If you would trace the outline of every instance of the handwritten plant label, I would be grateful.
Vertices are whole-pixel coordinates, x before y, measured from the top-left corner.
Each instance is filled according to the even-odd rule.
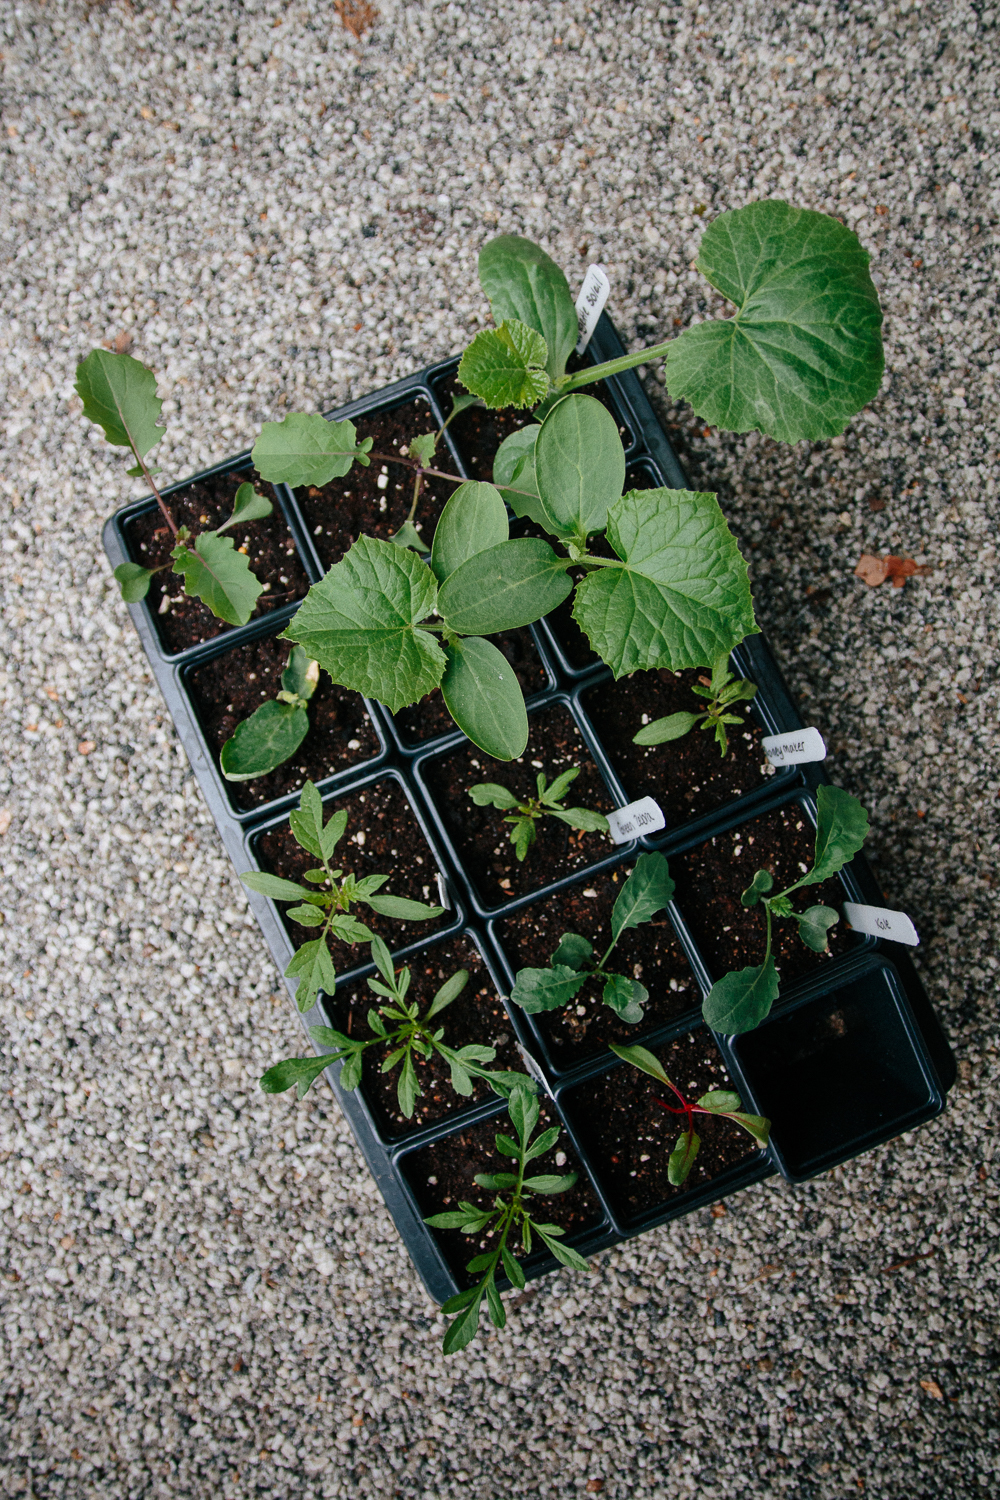
[[[645,797],[607,814],[611,839],[615,844],[623,844],[642,835],[657,832],[665,827],[665,816],[658,804],[650,797]]]
[[[589,342],[605,304],[610,291],[610,283],[606,274],[599,265],[591,265],[587,271],[582,288],[576,303],[576,310],[578,321],[579,339],[575,349],[578,355],[583,353]]]
[[[853,930],[864,934],[886,939],[910,946],[918,946],[920,941],[918,934],[909,916],[903,912],[857,903],[845,902],[843,906],[844,915]]]
[[[452,902],[446,880],[442,873],[439,870],[436,874],[436,882],[439,900],[439,904],[447,910],[452,909]]]
[[[527,1073],[538,1083],[554,1098],[552,1091],[543,1071],[538,1063],[518,1041],[516,1045]]]
[[[827,748],[820,732],[812,726],[801,730],[762,738],[762,745],[769,762],[775,766],[809,763],[825,760]]]

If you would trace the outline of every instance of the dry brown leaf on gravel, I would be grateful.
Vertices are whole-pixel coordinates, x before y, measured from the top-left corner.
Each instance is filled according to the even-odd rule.
[[[378,10],[365,0],[334,0],[334,7],[344,27],[356,40],[360,40],[364,32],[373,26],[378,17]]]
[[[926,574],[932,571],[930,565],[922,565],[915,562],[912,558],[890,555],[883,558],[863,553],[854,571],[856,575],[869,587],[877,587],[887,580],[891,580],[893,588],[902,588],[907,577]]]
[[[932,1380],[922,1380],[920,1383],[921,1388],[934,1399],[943,1401],[945,1399],[942,1390],[936,1381]]]

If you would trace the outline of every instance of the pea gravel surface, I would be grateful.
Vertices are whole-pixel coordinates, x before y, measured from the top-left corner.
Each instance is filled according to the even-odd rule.
[[[2,1289],[0,1490],[14,1497],[451,1497],[568,1496],[924,1500],[998,1494],[996,1053],[997,235],[997,6],[963,0],[866,4],[400,3],[192,0],[99,4],[11,0],[2,8],[0,534],[2,553]],[[255,1086],[267,1064],[301,1047],[299,1027],[199,795],[101,554],[100,523],[140,489],[79,409],[73,367],[96,344],[129,349],[157,372],[167,426],[158,461],[172,480],[250,445],[261,420],[343,402],[460,348],[488,317],[473,275],[478,247],[498,230],[538,237],[578,284],[591,260],[609,268],[613,314],[631,348],[716,312],[719,302],[691,266],[704,225],[722,210],[771,194],[840,215],[869,247],[886,312],[887,372],[880,396],[838,440],[793,448],[708,430],[645,375],[695,485],[718,492],[751,562],[760,616],[807,716],[828,736],[831,774],[872,809],[871,851],[891,904],[911,913],[924,939],[916,957],[959,1056],[960,1077],[943,1118],[801,1188],[772,1181],[509,1298],[509,1326],[447,1361],[438,1353],[444,1322],[421,1288],[331,1095],[265,1098]],[[894,587],[867,588],[852,572],[862,553],[909,555],[932,571]]]

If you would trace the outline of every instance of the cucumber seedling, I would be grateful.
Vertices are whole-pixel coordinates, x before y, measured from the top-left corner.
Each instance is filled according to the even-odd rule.
[[[695,695],[711,700],[699,712],[679,711],[644,725],[633,738],[633,743],[642,746],[654,746],[679,739],[696,727],[713,732],[723,758],[728,750],[727,726],[745,723],[741,716],[732,712],[736,704],[750,701],[758,691],[757,685],[748,680],[736,678],[729,670],[728,657],[723,657],[715,664],[710,678],[702,676],[690,689]]]
[[[393,920],[428,920],[441,915],[444,908],[378,892],[390,877],[379,873],[358,878],[330,865],[337,845],[346,830],[349,815],[345,809],[337,810],[325,824],[322,800],[315,785],[308,780],[302,789],[299,808],[291,813],[288,826],[300,847],[322,863],[303,874],[308,886],[265,872],[245,872],[239,877],[249,889],[279,902],[298,901],[285,915],[303,927],[320,929],[319,936],[300,945],[285,971],[285,977],[298,979],[295,998],[300,1013],[312,1008],[320,989],[332,995],[336,982],[336,972],[328,942],[331,937],[348,944],[372,940],[376,935],[350,912],[357,903]]]
[[[668,904],[674,892],[674,886],[665,857],[657,853],[641,854],[618,896],[611,915],[612,941],[598,963],[593,962],[594,948],[590,941],[575,932],[563,934],[547,968],[524,968],[517,973],[511,999],[529,1013],[558,1009],[569,1003],[589,981],[602,983],[602,999],[623,1021],[633,1024],[641,1021],[649,991],[636,979],[609,971],[606,966],[622,932],[647,922]]]
[[[268,774],[292,756],[304,740],[309,730],[308,706],[318,683],[320,666],[299,646],[294,646],[281,676],[281,689],[275,698],[264,703],[247,719],[240,723],[234,733],[223,745],[220,756],[220,769],[227,780],[237,782]]]
[[[536,824],[542,816],[552,816],[572,828],[587,832],[609,832],[607,817],[598,812],[580,807],[565,808],[562,804],[572,782],[580,773],[580,766],[565,770],[549,784],[544,772],[539,772],[536,783],[537,796],[519,800],[507,787],[494,783],[483,783],[472,786],[468,794],[479,807],[491,806],[511,813],[503,821],[511,826],[508,837],[514,848],[517,860],[522,863],[537,836]]]

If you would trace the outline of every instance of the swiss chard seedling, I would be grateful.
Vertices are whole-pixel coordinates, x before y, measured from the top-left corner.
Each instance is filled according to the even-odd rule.
[[[743,907],[762,906],[766,922],[766,943],[763,963],[726,974],[714,984],[703,1004],[703,1017],[714,1030],[728,1035],[751,1031],[765,1019],[779,993],[779,977],[771,951],[773,918],[795,920],[800,938],[815,953],[828,950],[828,932],[840,918],[833,908],[817,904],[797,913],[789,897],[802,887],[821,882],[836,874],[861,848],[869,830],[867,813],[857,798],[836,787],[821,784],[817,792],[817,820],[814,862],[801,878],[777,894],[771,895],[775,879],[769,870],[758,869],[750,886],[740,896]]]
[[[449,1065],[452,1088],[462,1097],[472,1095],[474,1078],[484,1078],[498,1095],[507,1098],[515,1087],[528,1085],[528,1079],[521,1073],[490,1071],[482,1065],[495,1059],[495,1048],[471,1043],[456,1049],[444,1043],[444,1027],[430,1024],[463,992],[469,976],[467,970],[458,970],[439,988],[421,1017],[417,1003],[407,999],[411,975],[409,967],[396,972],[387,945],[377,936],[372,938],[371,955],[381,978],[368,980],[368,986],[386,1002],[368,1010],[367,1021],[373,1037],[361,1040],[327,1026],[313,1026],[308,1029],[315,1043],[336,1049],[313,1057],[288,1059],[273,1066],[259,1081],[265,1093],[280,1093],[295,1085],[300,1100],[323,1070],[339,1060],[343,1064],[338,1082],[345,1091],[353,1091],[361,1081],[364,1052],[373,1047],[386,1050],[381,1072],[390,1072],[401,1064],[397,1085],[398,1108],[406,1119],[412,1118],[417,1099],[422,1093],[416,1062],[438,1053]]]
[[[620,891],[611,915],[612,941],[599,961],[595,964],[593,944],[575,932],[563,934],[547,969],[525,968],[517,974],[511,998],[528,1013],[559,1009],[569,1003],[589,981],[601,982],[603,1002],[629,1024],[641,1021],[648,992],[638,980],[607,970],[609,959],[622,933],[649,921],[670,902],[674,889],[666,858],[657,852],[640,855],[632,872]]]
[[[514,848],[518,861],[523,861],[537,836],[536,825],[541,816],[551,816],[577,830],[588,832],[609,832],[608,821],[603,814],[580,807],[565,808],[562,804],[572,782],[580,772],[579,766],[567,769],[548,785],[544,772],[539,772],[537,779],[537,797],[520,800],[504,786],[494,783],[477,784],[469,789],[469,795],[478,806],[491,806],[512,813],[502,821],[512,825],[508,837]]]
[[[281,677],[281,689],[275,698],[264,703],[247,719],[238,726],[232,737],[224,743],[220,756],[220,767],[227,780],[238,782],[268,774],[296,752],[309,731],[308,705],[318,683],[319,663],[310,659],[301,646],[294,646]]]
[[[736,704],[751,700],[758,691],[756,684],[744,679],[738,679],[730,672],[727,657],[722,657],[714,666],[711,678],[699,677],[697,685],[693,684],[690,691],[711,701],[699,712],[679,711],[643,726],[633,738],[633,743],[643,746],[654,746],[681,738],[697,726],[703,730],[713,731],[722,756],[726,755],[728,748],[727,725],[743,724],[743,718],[732,711]]]
[[[264,872],[245,872],[240,877],[250,889],[277,901],[299,901],[286,914],[303,927],[320,929],[318,936],[299,947],[285,970],[285,978],[297,978],[296,1005],[302,1013],[312,1008],[320,989],[332,995],[337,975],[327,940],[332,936],[348,944],[372,940],[375,935],[350,912],[356,903],[395,920],[428,920],[441,915],[444,909],[388,894],[377,894],[389,877],[379,873],[359,878],[331,866],[333,854],[347,827],[348,812],[341,808],[324,824],[322,799],[313,782],[307,781],[302,790],[299,809],[290,813],[290,830],[299,846],[322,863],[304,873],[307,886]]]
[[[733,1091],[713,1090],[690,1102],[670,1079],[654,1054],[640,1046],[622,1046],[611,1044],[611,1050],[624,1060],[666,1086],[673,1096],[672,1102],[657,1099],[657,1103],[669,1113],[683,1117],[683,1129],[668,1159],[668,1180],[674,1186],[682,1186],[691,1170],[701,1145],[695,1126],[695,1118],[699,1115],[710,1115],[728,1118],[748,1132],[765,1149],[769,1141],[770,1120],[744,1112],[740,1096]]]
[[[246,625],[264,588],[250,569],[247,556],[236,548],[232,537],[222,535],[230,528],[271,515],[273,504],[248,481],[237,488],[231,517],[218,528],[193,535],[186,526],[179,527],[158,490],[144,457],[162,436],[164,429],[156,425],[163,402],[157,397],[155,375],[131,356],[97,349],[78,365],[76,385],[86,416],[102,428],[109,443],[130,449],[136,465],[126,472],[132,477],[145,477],[175,542],[168,562],[152,569],[128,561],[113,570],[126,603],[144,599],[154,573],[168,569],[184,577],[186,594],[199,598],[216,617],[231,625]]]
[[[443,1353],[455,1353],[468,1345],[477,1334],[482,1303],[485,1297],[493,1326],[503,1328],[507,1318],[495,1278],[501,1269],[514,1289],[523,1289],[527,1281],[511,1246],[518,1236],[524,1253],[530,1253],[536,1236],[559,1262],[573,1269],[587,1271],[587,1261],[570,1247],[560,1243],[565,1233],[561,1227],[534,1219],[531,1198],[535,1195],[549,1196],[562,1193],[575,1186],[578,1174],[524,1176],[529,1163],[552,1149],[560,1136],[560,1126],[551,1126],[532,1140],[541,1113],[537,1098],[525,1087],[515,1087],[509,1097],[508,1112],[516,1132],[516,1139],[502,1132],[495,1137],[498,1153],[513,1160],[512,1171],[475,1174],[474,1183],[496,1195],[491,1206],[483,1209],[470,1202],[460,1202],[457,1209],[430,1216],[424,1221],[433,1228],[458,1229],[469,1236],[494,1235],[496,1244],[468,1262],[466,1270],[482,1277],[477,1284],[446,1301],[441,1309],[446,1315],[457,1314],[444,1335]]]

